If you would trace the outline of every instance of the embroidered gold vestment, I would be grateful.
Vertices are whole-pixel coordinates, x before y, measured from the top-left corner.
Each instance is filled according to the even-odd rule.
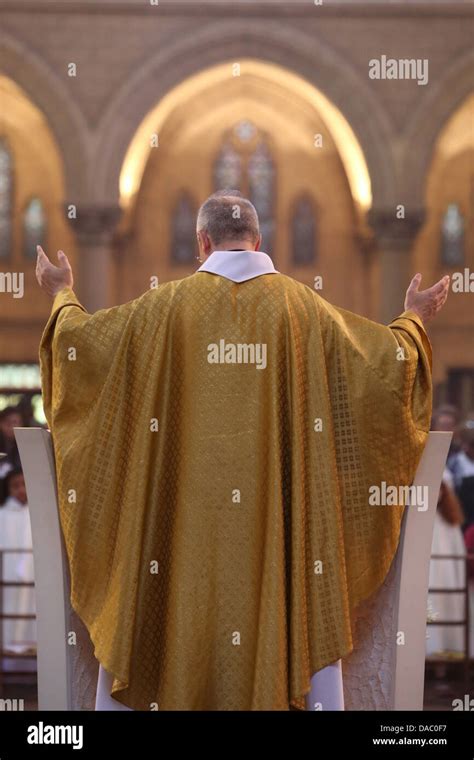
[[[407,311],[386,327],[331,305],[311,289],[282,274],[263,275],[238,284],[215,274],[199,272],[185,279],[163,284],[130,303],[88,314],[68,287],[57,295],[41,342],[40,355],[45,413],[53,436],[61,520],[70,565],[73,606],[90,632],[98,661],[114,676],[113,697],[133,709],[194,710],[286,709],[303,705],[312,674],[352,651],[354,609],[383,583],[398,545],[403,506],[369,504],[369,488],[385,483],[397,487],[411,484],[428,434],[431,409],[431,346],[415,313]],[[265,366],[255,360],[265,345]]]

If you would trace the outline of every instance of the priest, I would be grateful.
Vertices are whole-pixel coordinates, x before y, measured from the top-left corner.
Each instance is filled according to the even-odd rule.
[[[70,565],[72,605],[88,628],[101,669],[100,686],[113,704],[136,710],[284,710],[304,707],[312,676],[319,673],[328,708],[341,708],[339,662],[353,650],[355,610],[382,585],[397,549],[404,502],[372,504],[371,489],[387,484],[403,495],[412,481],[428,435],[431,411],[431,351],[424,324],[444,306],[450,282],[447,276],[427,290],[420,291],[421,274],[414,277],[408,289],[403,313],[387,327],[328,304],[318,293],[276,270],[269,256],[263,252],[256,208],[236,190],[213,194],[199,210],[196,230],[202,266],[189,277],[157,286],[133,301],[89,315],[76,297],[68,258],[60,250],[56,267],[38,247],[37,276],[40,286],[55,298],[40,348],[44,409],[53,436],[62,526]]]

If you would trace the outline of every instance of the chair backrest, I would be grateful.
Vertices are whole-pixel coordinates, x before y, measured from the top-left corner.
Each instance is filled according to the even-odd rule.
[[[425,512],[415,505],[406,508],[403,520],[399,546],[390,570],[383,585],[373,597],[362,604],[357,612],[354,652],[343,662],[344,694],[347,710],[423,710],[428,584],[433,529],[440,485],[453,433],[431,432],[412,485],[426,490],[422,492],[427,499]]]
[[[84,625],[72,609],[70,603],[70,587],[68,565],[59,519],[53,446],[50,432],[41,428],[16,428],[15,433],[26,483],[33,541],[37,622],[37,647],[38,703],[40,710],[69,710],[94,709],[95,692],[98,672],[98,664],[93,655],[92,645]]]
[[[386,581],[374,597],[362,605],[358,614],[355,651],[344,661],[344,693],[347,709],[422,710],[423,699],[427,600],[429,565],[433,526],[440,484],[452,433],[430,433],[413,485],[427,488],[428,502],[426,511],[419,511],[416,506],[406,508],[399,547]],[[35,564],[38,653],[38,693],[39,709],[46,710],[94,709],[98,667],[86,629],[72,609],[69,600],[70,585],[67,559],[62,538],[58,510],[53,446],[50,432],[41,428],[16,428],[15,432],[25,477],[31,518]]]
[[[427,490],[427,510],[423,511],[419,506],[408,506],[402,530],[402,553],[401,560],[397,565],[397,574],[396,585],[398,592],[396,607],[398,611],[397,626],[397,636],[403,633],[403,639],[395,643],[396,661],[393,689],[393,710],[423,710],[427,606],[430,561],[434,522],[442,478],[453,433],[434,432],[429,435],[429,440],[419,464],[413,486]]]

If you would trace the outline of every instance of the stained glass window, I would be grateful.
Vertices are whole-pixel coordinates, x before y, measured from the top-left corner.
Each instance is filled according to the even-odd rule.
[[[271,253],[273,245],[274,231],[274,179],[275,171],[272,159],[266,143],[262,139],[249,158],[248,170],[249,198],[257,210],[262,238],[262,249],[267,253]]]
[[[464,218],[457,204],[451,203],[447,208],[443,218],[442,226],[441,258],[443,264],[450,266],[456,266],[464,263]]]
[[[197,249],[196,234],[196,210],[192,201],[188,195],[184,193],[178,198],[172,217],[172,262],[179,265],[192,264],[196,264]]]
[[[232,188],[241,190],[242,172],[242,160],[240,155],[231,143],[228,142],[223,145],[216,162],[214,169],[214,182],[216,189]]]
[[[39,244],[44,248],[46,247],[46,220],[42,201],[38,198],[32,198],[28,203],[25,209],[23,219],[23,252],[25,257],[32,259],[36,258],[36,245]]]
[[[9,257],[11,253],[12,235],[12,218],[13,196],[13,161],[11,152],[5,140],[0,137],[0,258],[5,258]]]
[[[245,119],[240,121],[235,125],[233,130],[238,139],[242,142],[247,142],[251,140],[256,136],[257,132],[255,125],[251,122]]]
[[[242,119],[224,137],[223,145],[218,155],[214,169],[214,189],[234,188],[238,189],[255,204],[259,219],[261,232],[263,237],[262,250],[271,254],[275,231],[274,211],[275,207],[275,167],[266,138],[250,120]]]
[[[306,196],[301,196],[295,204],[291,221],[292,247],[292,261],[295,266],[303,266],[313,264],[316,257],[316,227],[315,210],[312,200]]]

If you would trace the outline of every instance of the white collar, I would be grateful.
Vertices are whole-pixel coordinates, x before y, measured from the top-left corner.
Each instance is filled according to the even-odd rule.
[[[266,274],[274,274],[279,273],[275,268],[271,259],[266,253],[259,251],[252,251],[246,250],[240,251],[218,250],[213,252],[197,271],[202,271],[222,276],[235,282],[241,282]]]

